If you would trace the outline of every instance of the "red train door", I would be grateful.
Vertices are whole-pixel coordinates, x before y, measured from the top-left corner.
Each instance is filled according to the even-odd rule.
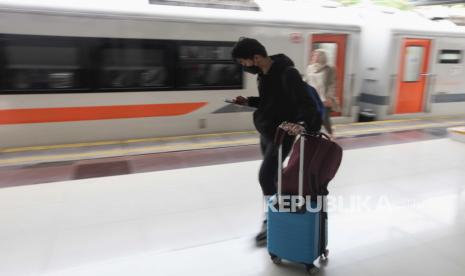
[[[426,77],[428,69],[430,47],[431,41],[424,39],[412,39],[406,38],[403,42],[401,53],[401,58],[398,82],[397,102],[396,104],[395,113],[414,113],[423,111],[424,95],[426,84]]]
[[[311,50],[320,49],[324,49],[328,54],[328,61],[329,65],[334,66],[336,70],[336,96],[342,110],[343,104],[343,98],[344,78],[345,66],[346,44],[347,36],[343,34],[315,34],[310,37],[312,45]],[[330,115],[335,116],[339,116],[342,114],[339,112],[334,112]],[[311,58],[311,52],[308,57]],[[307,63],[310,64],[310,59]]]

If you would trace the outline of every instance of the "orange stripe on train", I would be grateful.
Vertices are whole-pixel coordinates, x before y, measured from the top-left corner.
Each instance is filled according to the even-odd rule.
[[[16,109],[0,110],[0,125],[11,124],[24,124],[39,123],[60,122],[98,120],[132,118],[158,117],[163,116],[174,116],[187,114],[205,106],[208,102],[195,102],[193,103],[180,103],[158,104],[136,105],[99,106],[81,107],[40,108],[26,109]]]

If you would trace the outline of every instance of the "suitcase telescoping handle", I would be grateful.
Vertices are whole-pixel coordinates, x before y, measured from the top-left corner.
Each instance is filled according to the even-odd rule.
[[[287,135],[285,130],[280,127],[278,127],[275,138],[275,142],[278,146],[278,185],[277,189],[278,193],[277,192],[279,202],[281,203],[280,198],[282,191],[282,176],[283,172],[282,151],[284,137]],[[300,139],[299,170],[299,180],[298,182],[299,184],[298,188],[299,192],[298,194],[302,199],[303,195],[303,179],[304,171],[303,173],[304,159],[304,151],[305,139],[306,141],[305,135],[300,135]]]

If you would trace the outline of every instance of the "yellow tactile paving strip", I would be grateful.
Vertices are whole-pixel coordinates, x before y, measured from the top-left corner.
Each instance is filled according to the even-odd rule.
[[[257,133],[254,131],[247,131],[245,132],[217,133],[209,134],[202,134],[185,136],[167,137],[142,138],[138,139],[118,140],[105,141],[91,142],[80,143],[64,144],[54,145],[40,146],[20,147],[8,148],[0,149],[0,153],[7,153],[29,151],[35,151],[55,149],[76,148],[83,147],[100,146],[122,144],[144,143],[147,142],[160,142],[179,141],[193,139],[228,136],[230,135],[237,136],[244,134],[250,134]]]
[[[256,131],[239,132],[206,134],[172,137],[164,137],[120,140],[41,146],[6,148],[0,150],[0,166],[7,166],[77,160],[154,153],[178,151],[249,145],[260,143]],[[347,137],[379,133],[413,130],[431,128],[445,128],[455,126],[465,125],[465,116],[443,116],[437,117],[379,121],[361,123],[339,124],[334,126],[337,137]]]
[[[465,127],[460,127],[458,128],[454,128],[450,129],[450,131],[458,134],[465,135]]]

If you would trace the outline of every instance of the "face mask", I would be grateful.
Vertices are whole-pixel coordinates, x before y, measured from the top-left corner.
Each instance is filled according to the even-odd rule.
[[[257,66],[243,66],[243,70],[248,73],[253,74],[259,74],[257,73],[261,72],[260,68]]]

